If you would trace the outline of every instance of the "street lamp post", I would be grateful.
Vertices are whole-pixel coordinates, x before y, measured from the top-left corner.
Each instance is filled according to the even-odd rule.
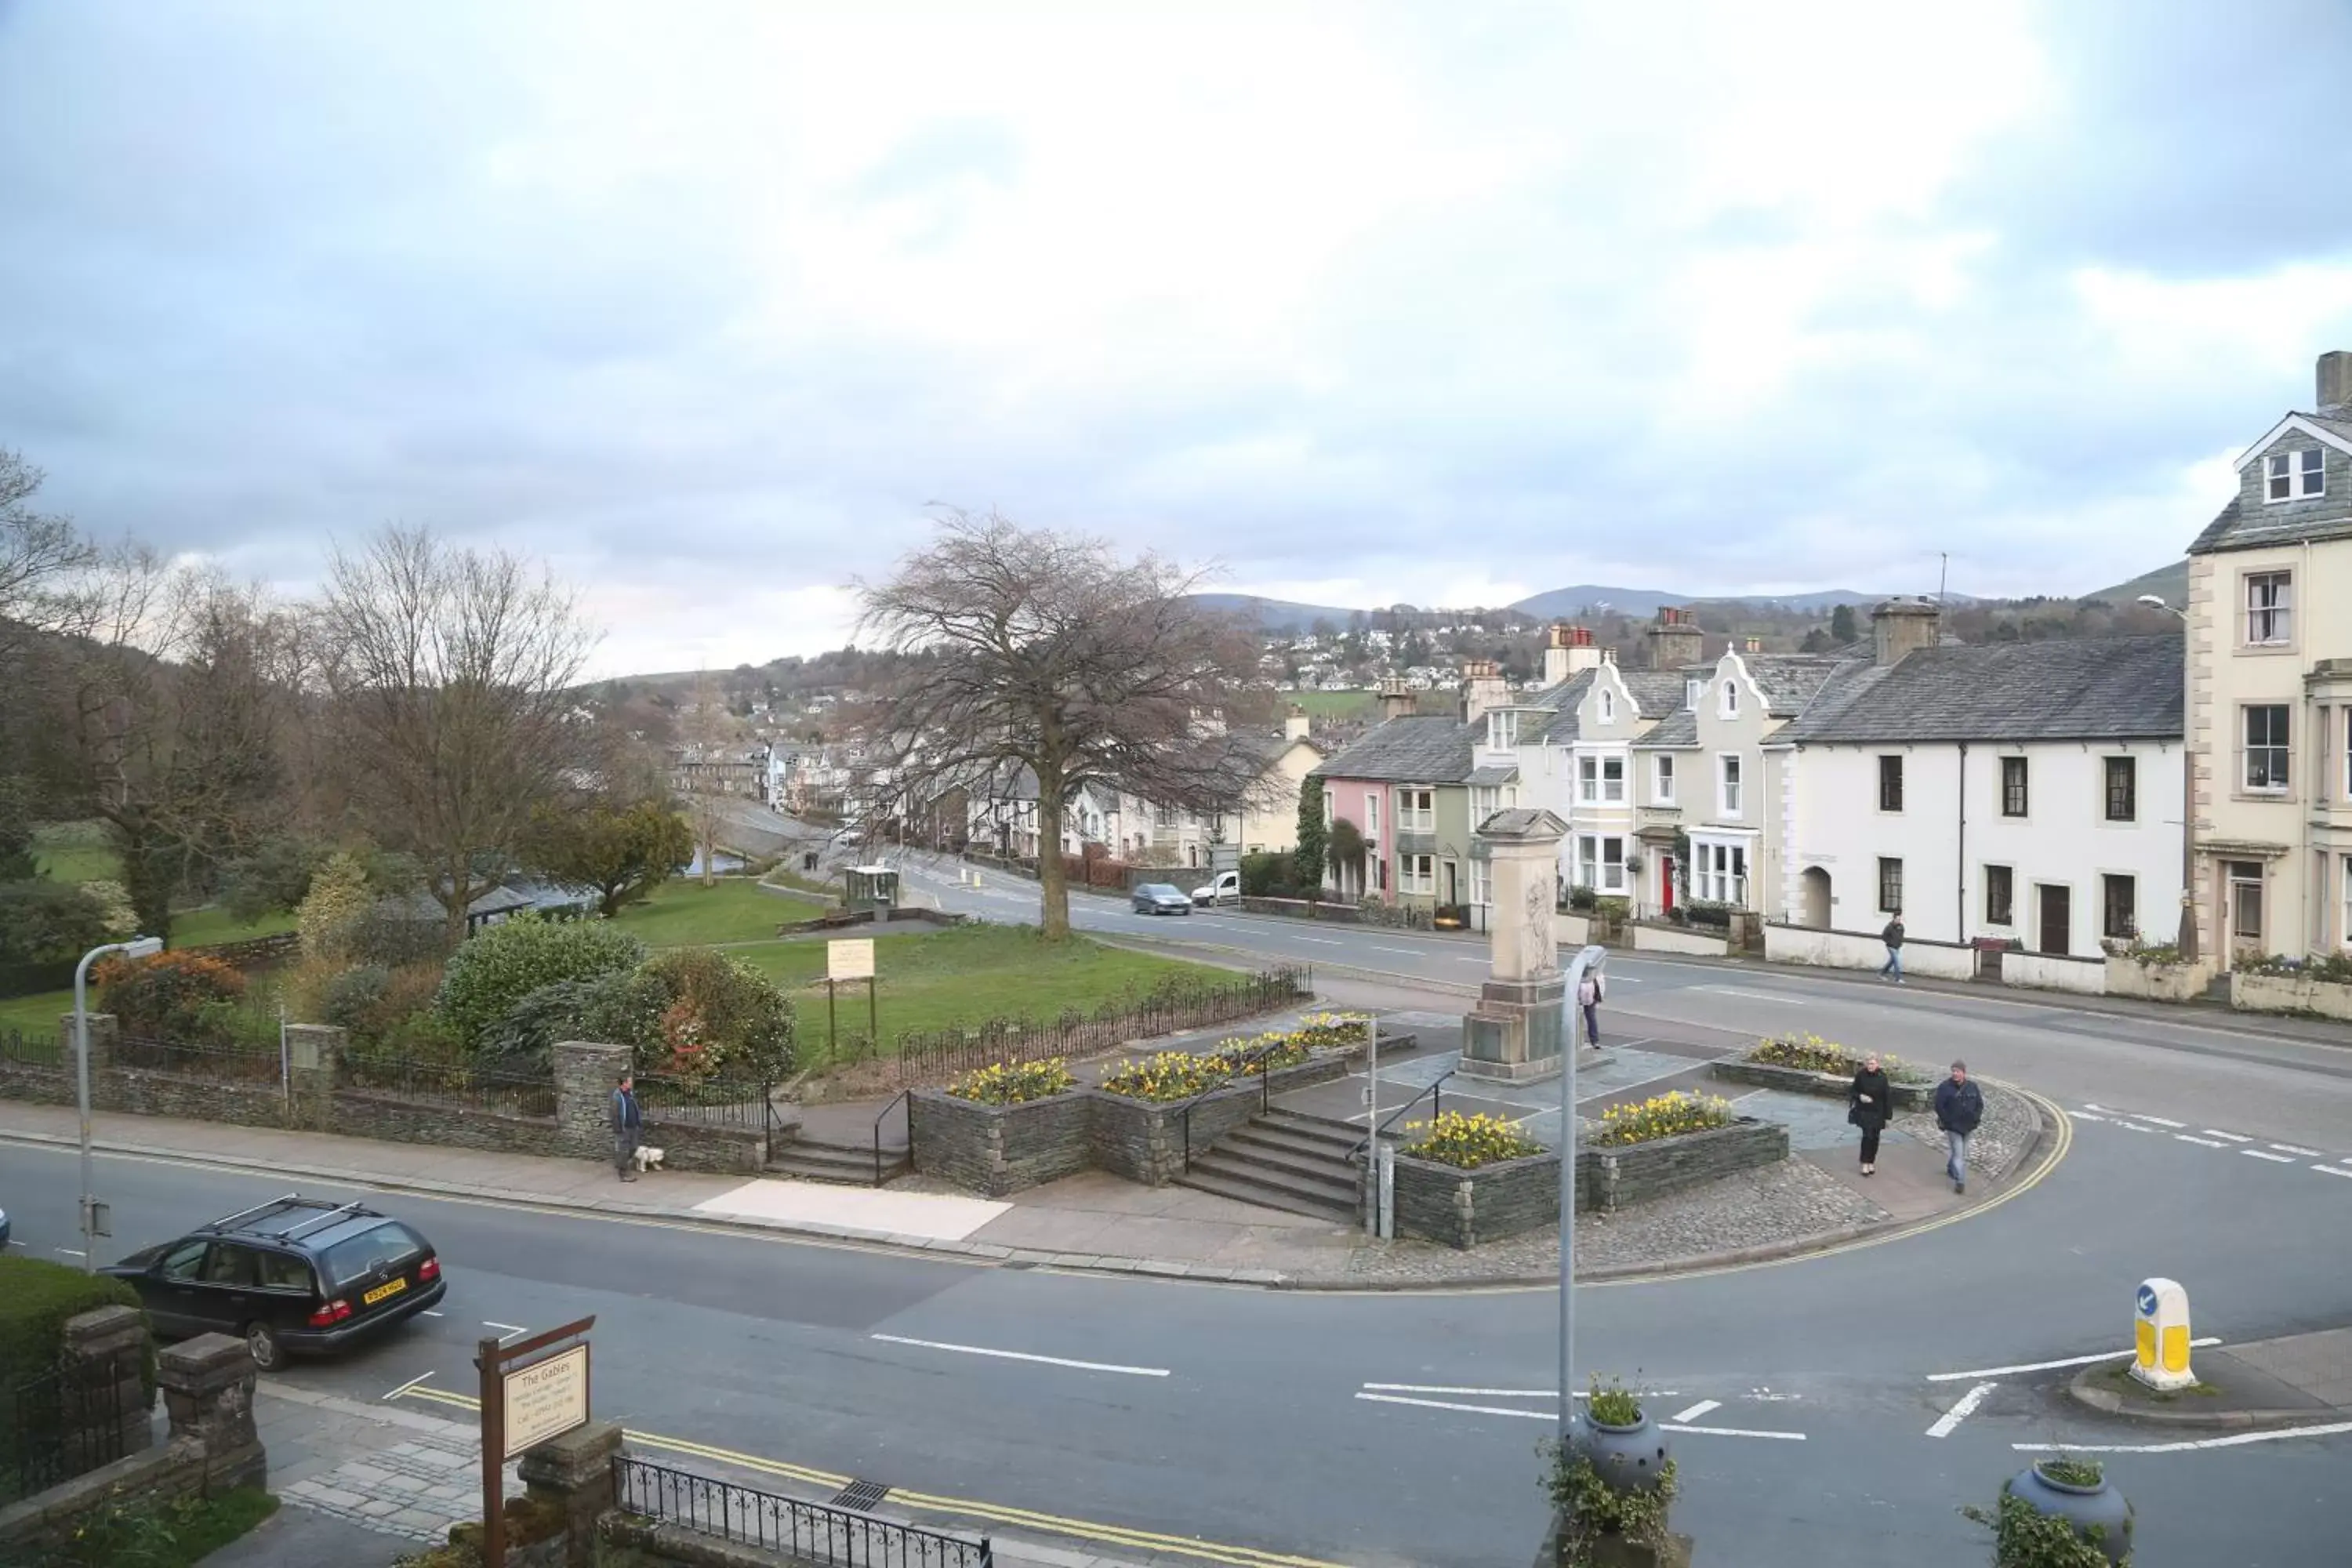
[[[2183,874],[2182,911],[2176,942],[2183,961],[2192,963],[2198,958],[2198,931],[2195,910],[2194,816],[2194,770],[2190,739],[2193,732],[2193,719],[2184,703],[2183,764]],[[2189,617],[2184,610],[2175,607],[2158,595],[2139,595],[2137,603],[2175,615],[2183,622],[2184,665],[2190,652]]]
[[[1573,1255],[1575,1239],[1577,1140],[1576,1062],[1582,1042],[1583,1013],[1579,1002],[1581,982],[1589,972],[1598,976],[1606,963],[1607,949],[1593,943],[1583,948],[1571,961],[1566,974],[1566,1003],[1570,1021],[1563,1042],[1560,1157],[1559,1405],[1559,1436],[1564,1449],[1571,1442],[1574,1419],[1574,1361]]]
[[[101,945],[88,952],[77,965],[74,981],[78,1089],[80,1195],[79,1215],[85,1271],[95,1271],[96,1240],[100,1233],[97,1201],[93,1192],[91,1106],[87,1001],[87,973],[93,962],[112,952],[131,959],[144,960],[163,951],[162,939],[142,936],[124,942]]]

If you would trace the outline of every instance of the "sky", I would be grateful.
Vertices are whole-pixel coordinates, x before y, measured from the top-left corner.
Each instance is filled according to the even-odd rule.
[[[334,547],[395,522],[544,558],[604,630],[599,673],[728,667],[841,645],[866,582],[927,539],[937,505],[969,506],[1213,567],[1219,588],[1343,605],[1496,604],[1576,581],[1707,593],[1932,589],[1945,551],[1955,591],[2084,593],[2172,560],[2230,495],[2234,455],[2311,395],[2315,357],[2352,344],[2352,145],[2341,131],[2352,0],[1991,0],[1935,7],[1843,0],[1507,5],[721,4],[0,1],[0,442],[47,470],[48,508],[301,595]]]

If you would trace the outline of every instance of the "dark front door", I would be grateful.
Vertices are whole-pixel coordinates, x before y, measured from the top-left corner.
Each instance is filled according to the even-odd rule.
[[[2042,885],[2039,889],[2039,951],[2044,953],[2063,955],[2069,952],[2071,927],[2071,906],[2070,889],[2063,886]]]
[[[1460,903],[1458,881],[1458,863],[1448,859],[1444,865],[1444,895],[1443,902],[1450,908]]]

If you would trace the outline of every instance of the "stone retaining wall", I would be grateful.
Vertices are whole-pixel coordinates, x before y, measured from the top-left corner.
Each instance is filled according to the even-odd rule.
[[[1549,1152],[1468,1170],[1399,1153],[1393,1160],[1393,1227],[1398,1237],[1428,1240],[1465,1249],[1534,1229],[1557,1226],[1559,1215],[1559,1162],[1557,1152]]]
[[[1709,1076],[1730,1082],[1843,1100],[1851,1091],[1851,1078],[1748,1061],[1719,1061],[1710,1064]],[[1895,1113],[1928,1110],[1932,1106],[1934,1085],[1897,1083],[1890,1083]]]
[[[936,1088],[912,1090],[908,1102],[909,1145],[916,1169],[988,1197],[1001,1197],[1090,1168],[1094,1119],[1093,1099],[1087,1091],[1073,1091],[1043,1100],[999,1107],[961,1099]]]
[[[1742,1117],[1728,1126],[1630,1145],[1584,1148],[1579,1152],[1578,1209],[1607,1211],[1660,1197],[1722,1176],[1774,1163],[1788,1158],[1790,1146],[1785,1126]]]
[[[2142,963],[2129,956],[2111,955],[2105,960],[2105,994],[2110,995],[2182,1004],[2202,997],[2214,973],[2206,963],[2171,964]]]
[[[2058,990],[2084,994],[2105,994],[2110,967],[2105,956],[2088,958],[2009,950],[2001,955],[2000,982],[2007,986]]]
[[[1633,927],[1633,946],[1636,951],[1670,952],[1725,958],[1731,952],[1728,936],[1720,937],[1678,926],[1635,922]]]
[[[1878,934],[1767,923],[1764,929],[1766,957],[1770,962],[1874,971],[1884,966],[1887,958]],[[1906,974],[1953,980],[1974,980],[1979,960],[1974,947],[1912,938],[1901,949]]]
[[[2231,1004],[2233,1008],[2276,1013],[2306,1013],[2336,1019],[2352,1019],[2352,985],[2315,981],[2294,975],[2260,974],[2233,971],[2231,975]]]

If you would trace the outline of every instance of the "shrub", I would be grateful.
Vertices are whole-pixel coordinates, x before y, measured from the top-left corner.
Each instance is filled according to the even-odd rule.
[[[1288,1033],[1269,1033],[1257,1036],[1228,1038],[1201,1055],[1220,1065],[1227,1077],[1245,1071],[1274,1070],[1299,1064],[1308,1058],[1311,1050],[1307,1043]]]
[[[529,993],[474,1039],[478,1053],[536,1066],[545,1062],[551,1045],[562,1039],[585,1039],[628,1046],[638,1071],[700,1079],[718,1077],[774,1081],[789,1073],[794,1056],[795,1025],[791,1001],[773,983],[744,963],[707,948],[661,952],[635,969],[581,979],[557,981]]]
[[[1289,1036],[1311,1048],[1328,1048],[1363,1044],[1370,1038],[1371,1016],[1368,1014],[1320,1012],[1305,1016]]]
[[[1032,1102],[1062,1094],[1075,1087],[1076,1081],[1061,1058],[1044,1061],[1017,1064],[992,1064],[967,1074],[948,1084],[946,1092],[957,1098],[998,1106]]]
[[[114,939],[105,907],[82,886],[41,879],[0,884],[0,964],[72,964],[90,949]]]
[[[601,1037],[583,1025],[597,1005],[599,995],[626,985],[632,975],[616,973],[585,981],[571,980],[557,981],[529,993],[481,1035],[476,1045],[477,1054],[487,1060],[495,1058],[502,1068],[512,1070],[541,1068],[549,1062],[552,1045],[560,1040]]]
[[[2332,984],[2352,984],[2352,952],[2332,952],[2308,958],[2300,958],[2272,954],[2240,962],[2237,967],[2245,973],[2296,978]]]
[[[1228,1063],[1213,1057],[1171,1050],[1160,1052],[1141,1060],[1121,1061],[1099,1084],[1104,1092],[1160,1103],[1189,1100],[1229,1081],[1233,1072]]]
[[[1727,930],[1734,906],[1728,903],[1707,900],[1695,900],[1677,908],[1690,925]]]
[[[359,1035],[366,1031],[391,984],[391,971],[383,965],[360,965],[339,973],[323,984],[318,1003],[319,1016],[328,1024]]]
[[[265,840],[251,853],[228,865],[221,890],[221,903],[236,920],[250,923],[276,911],[298,910],[309,892],[313,877],[329,857],[324,848],[291,836],[276,836]]]
[[[1263,852],[1244,855],[1239,863],[1240,887],[1243,895],[1253,897],[1297,897],[1299,890],[1295,878],[1296,861],[1292,855]]]
[[[0,1366],[10,1378],[38,1375],[55,1362],[61,1352],[66,1321],[83,1312],[113,1304],[140,1309],[137,1294],[128,1283],[18,1253],[0,1254]],[[0,1473],[14,1478],[18,1458],[17,1413],[11,1404],[0,1399]],[[152,1390],[152,1349],[142,1369]]]
[[[1622,924],[1630,918],[1632,906],[1628,899],[1622,897],[1603,897],[1596,899],[1593,912],[1600,918],[1612,924]]]
[[[526,995],[542,986],[566,979],[583,980],[635,968],[645,960],[645,946],[635,936],[609,923],[598,921],[551,921],[520,914],[469,939],[447,961],[436,1005],[441,1016],[468,1044],[478,1043],[481,1036]]]
[[[437,919],[420,918],[412,909],[395,900],[379,900],[344,928],[345,956],[355,962],[394,969],[429,963],[437,971],[450,954],[446,926]]]
[[[1967,1505],[1959,1510],[1965,1516],[1993,1530],[1995,1568],[2107,1568],[2104,1526],[2079,1527],[2063,1516],[2044,1513],[2024,1499],[2004,1489],[1993,1510]],[[2068,1484],[2093,1485],[2102,1477],[2101,1468],[2095,1462],[2063,1460],[2042,1461],[2035,1467],[2045,1475]]]
[[[117,1016],[123,1033],[196,1045],[226,1045],[236,1038],[237,1006],[247,992],[244,975],[222,962],[199,952],[168,952],[138,963],[113,956],[100,963],[91,975],[100,988],[102,1008]]]
[[[1593,911],[1599,900],[1597,893],[1592,888],[1585,886],[1571,887],[1568,895],[1568,908],[1577,912],[1589,914]]]
[[[1718,1097],[1691,1095],[1676,1089],[1642,1102],[1611,1107],[1602,1112],[1591,1141],[1597,1145],[1623,1146],[1720,1127],[1732,1121],[1728,1102]]]
[[[295,913],[304,957],[319,961],[343,961],[350,956],[350,930],[371,910],[376,897],[369,886],[365,865],[350,852],[338,852],[315,869]]]
[[[100,879],[79,883],[82,892],[99,906],[109,940],[125,940],[138,933],[139,917],[131,903],[128,889],[119,880]]]
[[[1421,1134],[1401,1151],[1408,1156],[1468,1169],[1505,1161],[1525,1158],[1543,1152],[1543,1146],[1523,1136],[1509,1123],[1495,1116],[1448,1111],[1440,1113],[1433,1121],[1407,1123],[1407,1131]]]
[[[1809,1033],[1764,1038],[1746,1054],[1745,1060],[1759,1064],[1849,1077],[1863,1068],[1864,1056]],[[1892,1082],[1916,1084],[1928,1082],[1932,1075],[1891,1054],[1879,1053],[1880,1066]]]

